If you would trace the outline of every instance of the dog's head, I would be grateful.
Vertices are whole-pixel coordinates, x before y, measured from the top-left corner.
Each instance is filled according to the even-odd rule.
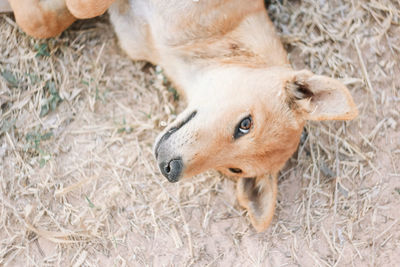
[[[308,71],[294,71],[288,68],[256,69],[236,67],[232,68],[216,69],[194,81],[188,99],[188,107],[158,138],[155,147],[155,153],[161,172],[172,182],[176,182],[182,177],[189,177],[209,169],[216,169],[230,176],[243,177],[255,177],[266,174],[276,175],[297,148],[305,121],[310,120],[346,120],[354,118],[357,114],[357,110],[346,87],[336,80],[323,76],[315,75]]]

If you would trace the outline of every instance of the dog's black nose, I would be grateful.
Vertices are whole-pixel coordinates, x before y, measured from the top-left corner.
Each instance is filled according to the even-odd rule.
[[[177,158],[169,161],[164,161],[159,164],[159,168],[160,168],[162,174],[167,178],[169,182],[177,182],[179,179],[181,175],[183,168],[183,162],[181,158]]]

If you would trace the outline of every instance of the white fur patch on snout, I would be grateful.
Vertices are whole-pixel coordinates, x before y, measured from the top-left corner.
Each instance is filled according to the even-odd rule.
[[[166,142],[172,135],[173,134],[179,130],[185,125],[192,119],[196,116],[197,112],[196,110],[192,112],[191,112],[189,116],[184,119],[184,120],[177,124],[177,126],[173,127],[166,132],[161,138],[160,137],[157,143],[156,143],[154,151],[156,158],[158,158],[160,148],[163,142]]]

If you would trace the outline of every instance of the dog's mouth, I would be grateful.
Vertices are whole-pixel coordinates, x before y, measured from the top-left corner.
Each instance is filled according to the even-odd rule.
[[[181,122],[176,126],[170,129],[160,138],[155,147],[154,151],[156,159],[158,159],[159,152],[161,144],[169,139],[172,134],[176,132],[186,124],[197,115],[197,111],[195,110],[187,117]]]

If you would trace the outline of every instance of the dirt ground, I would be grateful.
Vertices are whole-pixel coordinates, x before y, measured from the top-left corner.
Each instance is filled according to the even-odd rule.
[[[309,123],[302,144],[280,175],[277,211],[270,228],[264,233],[256,233],[235,198],[234,182],[213,171],[171,185],[159,172],[152,153],[152,146],[156,136],[182,109],[184,102],[178,101],[173,86],[163,77],[162,70],[143,62],[132,62],[120,49],[107,17],[76,23],[56,39],[36,40],[28,37],[18,29],[11,15],[0,15],[0,266],[398,266],[400,260],[400,2],[396,0],[348,0],[322,1],[305,0],[272,2],[269,12],[288,50],[292,65],[298,69],[307,68],[317,73],[337,77],[348,86],[360,111],[360,116],[352,122]]]

